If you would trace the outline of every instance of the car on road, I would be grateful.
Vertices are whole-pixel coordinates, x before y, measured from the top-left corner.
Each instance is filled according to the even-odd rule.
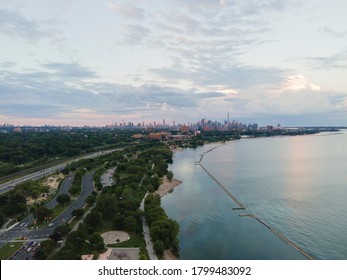
[[[52,223],[49,223],[48,226],[50,227],[54,226],[54,225],[53,221]]]

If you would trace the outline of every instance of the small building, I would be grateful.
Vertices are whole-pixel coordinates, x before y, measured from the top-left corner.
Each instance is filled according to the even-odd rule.
[[[161,133],[151,133],[148,135],[148,139],[157,140],[161,140],[162,138],[162,137]]]
[[[140,139],[144,137],[142,134],[135,134],[131,136],[131,138],[136,139]]]
[[[184,125],[180,127],[180,132],[185,134],[189,132],[189,127]]]

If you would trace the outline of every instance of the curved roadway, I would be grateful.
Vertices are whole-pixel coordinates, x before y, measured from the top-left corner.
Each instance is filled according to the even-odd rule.
[[[72,216],[71,215],[74,209],[82,208],[85,204],[85,199],[94,191],[93,178],[94,171],[92,171],[83,176],[82,181],[82,189],[80,195],[76,201],[75,201],[67,208],[57,217],[53,220],[51,222],[54,226],[49,226],[39,229],[33,230],[26,228],[28,227],[20,226],[24,223],[32,223],[35,218],[31,215],[24,219],[7,230],[3,231],[0,235],[0,248],[4,246],[7,243],[11,241],[17,240],[21,238],[25,238],[26,240],[37,241],[43,240],[49,238],[49,237],[57,226],[64,224],[70,220]],[[71,185],[72,181],[72,177],[67,177],[64,181],[61,188],[61,193],[66,191],[67,192]],[[28,257],[25,250],[20,253],[13,259],[24,259]],[[45,205],[48,207],[53,208],[57,205],[56,197]]]

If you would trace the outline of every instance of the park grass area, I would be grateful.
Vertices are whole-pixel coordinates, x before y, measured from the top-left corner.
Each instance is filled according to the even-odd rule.
[[[1,260],[5,260],[7,259],[19,249],[23,245],[22,242],[10,242],[5,245],[5,246],[0,249],[0,258]]]
[[[110,244],[106,247],[123,248],[137,248],[146,247],[145,241],[142,235],[137,234],[133,233],[129,233],[130,239],[126,241],[117,243],[115,244]]]

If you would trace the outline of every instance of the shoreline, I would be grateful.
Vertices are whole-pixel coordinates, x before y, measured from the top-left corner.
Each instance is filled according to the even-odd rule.
[[[171,191],[176,187],[182,183],[182,181],[174,178],[170,181],[168,180],[166,176],[163,177],[163,182],[159,187],[157,191],[154,192],[160,196],[158,197],[162,197],[166,194]]]

